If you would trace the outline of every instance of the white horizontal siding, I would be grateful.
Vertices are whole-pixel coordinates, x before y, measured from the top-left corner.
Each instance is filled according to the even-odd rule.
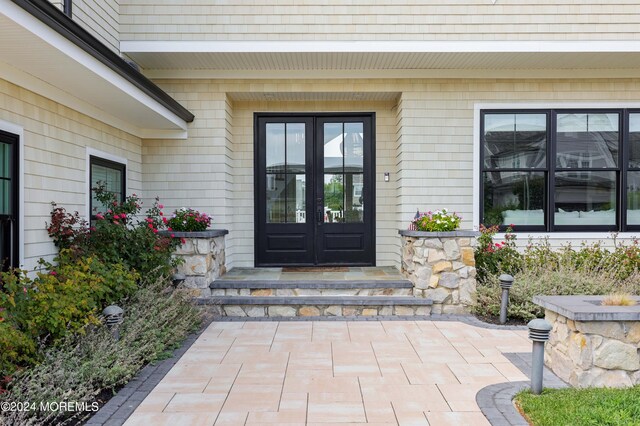
[[[228,2],[212,2],[208,0],[120,0],[122,40],[627,40],[639,40],[637,28],[640,17],[640,9],[636,0],[497,0],[466,0],[415,1],[409,0],[375,0],[347,2],[340,0],[317,2],[251,0]]]
[[[88,186],[86,179],[86,148],[90,147],[128,159],[127,184],[130,192],[141,191],[141,140],[135,137],[10,83],[0,79],[0,120],[11,123],[24,129],[24,232],[24,268],[33,269],[41,256],[50,259],[57,251],[47,234],[45,222],[50,222],[51,202],[55,202],[70,212],[76,211],[86,216],[86,194]]]

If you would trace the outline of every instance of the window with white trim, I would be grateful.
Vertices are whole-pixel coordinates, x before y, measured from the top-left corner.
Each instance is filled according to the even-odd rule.
[[[102,205],[96,198],[94,189],[100,186],[104,186],[105,190],[115,195],[117,201],[124,202],[126,195],[126,168],[125,164],[109,160],[94,156],[90,156],[90,206],[91,218],[93,219],[96,213],[100,212],[104,212],[110,207]]]
[[[566,109],[530,110],[482,110],[480,123],[481,151],[480,157],[481,189],[480,222],[486,226],[498,225],[504,230],[509,224],[519,231],[623,231],[640,229],[640,112],[626,109],[571,110]]]

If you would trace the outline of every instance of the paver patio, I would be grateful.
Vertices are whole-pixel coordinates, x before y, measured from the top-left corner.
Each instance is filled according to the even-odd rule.
[[[484,386],[502,382],[527,380],[526,376],[501,354],[505,352],[528,352],[532,348],[525,331],[485,329],[459,322],[431,321],[378,321],[352,322],[213,322],[140,405],[125,425],[250,425],[267,424],[290,425],[364,424],[379,425],[489,425],[476,403],[475,395]]]

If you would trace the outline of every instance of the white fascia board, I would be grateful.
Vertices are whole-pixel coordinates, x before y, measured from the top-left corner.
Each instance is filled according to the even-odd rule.
[[[589,78],[640,78],[640,68],[631,69],[484,69],[389,69],[351,70],[230,70],[204,69],[145,69],[145,75],[151,79],[296,79],[421,79],[450,79],[454,78],[477,79],[570,79]]]
[[[602,52],[610,53],[615,52],[640,52],[640,44],[636,41],[621,41],[617,40],[607,41],[141,41],[120,41],[120,48],[123,53],[148,52],[181,53],[302,53],[306,52],[329,53],[335,52],[354,53],[471,53],[485,52],[489,53],[530,52],[573,52],[577,53]]]
[[[12,2],[2,0],[2,6],[0,10],[2,14],[56,49],[109,83],[119,90],[126,93],[137,101],[161,116],[183,131],[187,130],[187,123],[182,119],[128,81],[67,39]],[[136,126],[129,124],[129,130],[135,135]],[[94,112],[99,108],[93,107],[90,111]],[[101,117],[93,117],[102,121]],[[104,117],[104,111],[99,115]]]

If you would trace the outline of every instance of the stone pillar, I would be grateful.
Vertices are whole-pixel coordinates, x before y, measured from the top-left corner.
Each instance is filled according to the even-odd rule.
[[[209,286],[214,280],[222,275],[226,272],[225,259],[225,236],[229,232],[226,230],[209,230],[200,232],[172,232],[175,238],[184,238],[184,243],[175,250],[174,257],[183,259],[183,263],[178,266],[178,273],[186,274],[186,280],[181,284],[181,288],[192,289],[193,296],[200,297],[207,297],[211,295]]]
[[[414,287],[413,292],[415,297],[424,297],[433,300],[432,313],[462,314],[470,312],[470,307],[476,302],[476,273],[474,253],[478,232],[471,231],[432,232],[399,230],[402,240],[402,262],[401,271],[404,276],[413,282]]]

